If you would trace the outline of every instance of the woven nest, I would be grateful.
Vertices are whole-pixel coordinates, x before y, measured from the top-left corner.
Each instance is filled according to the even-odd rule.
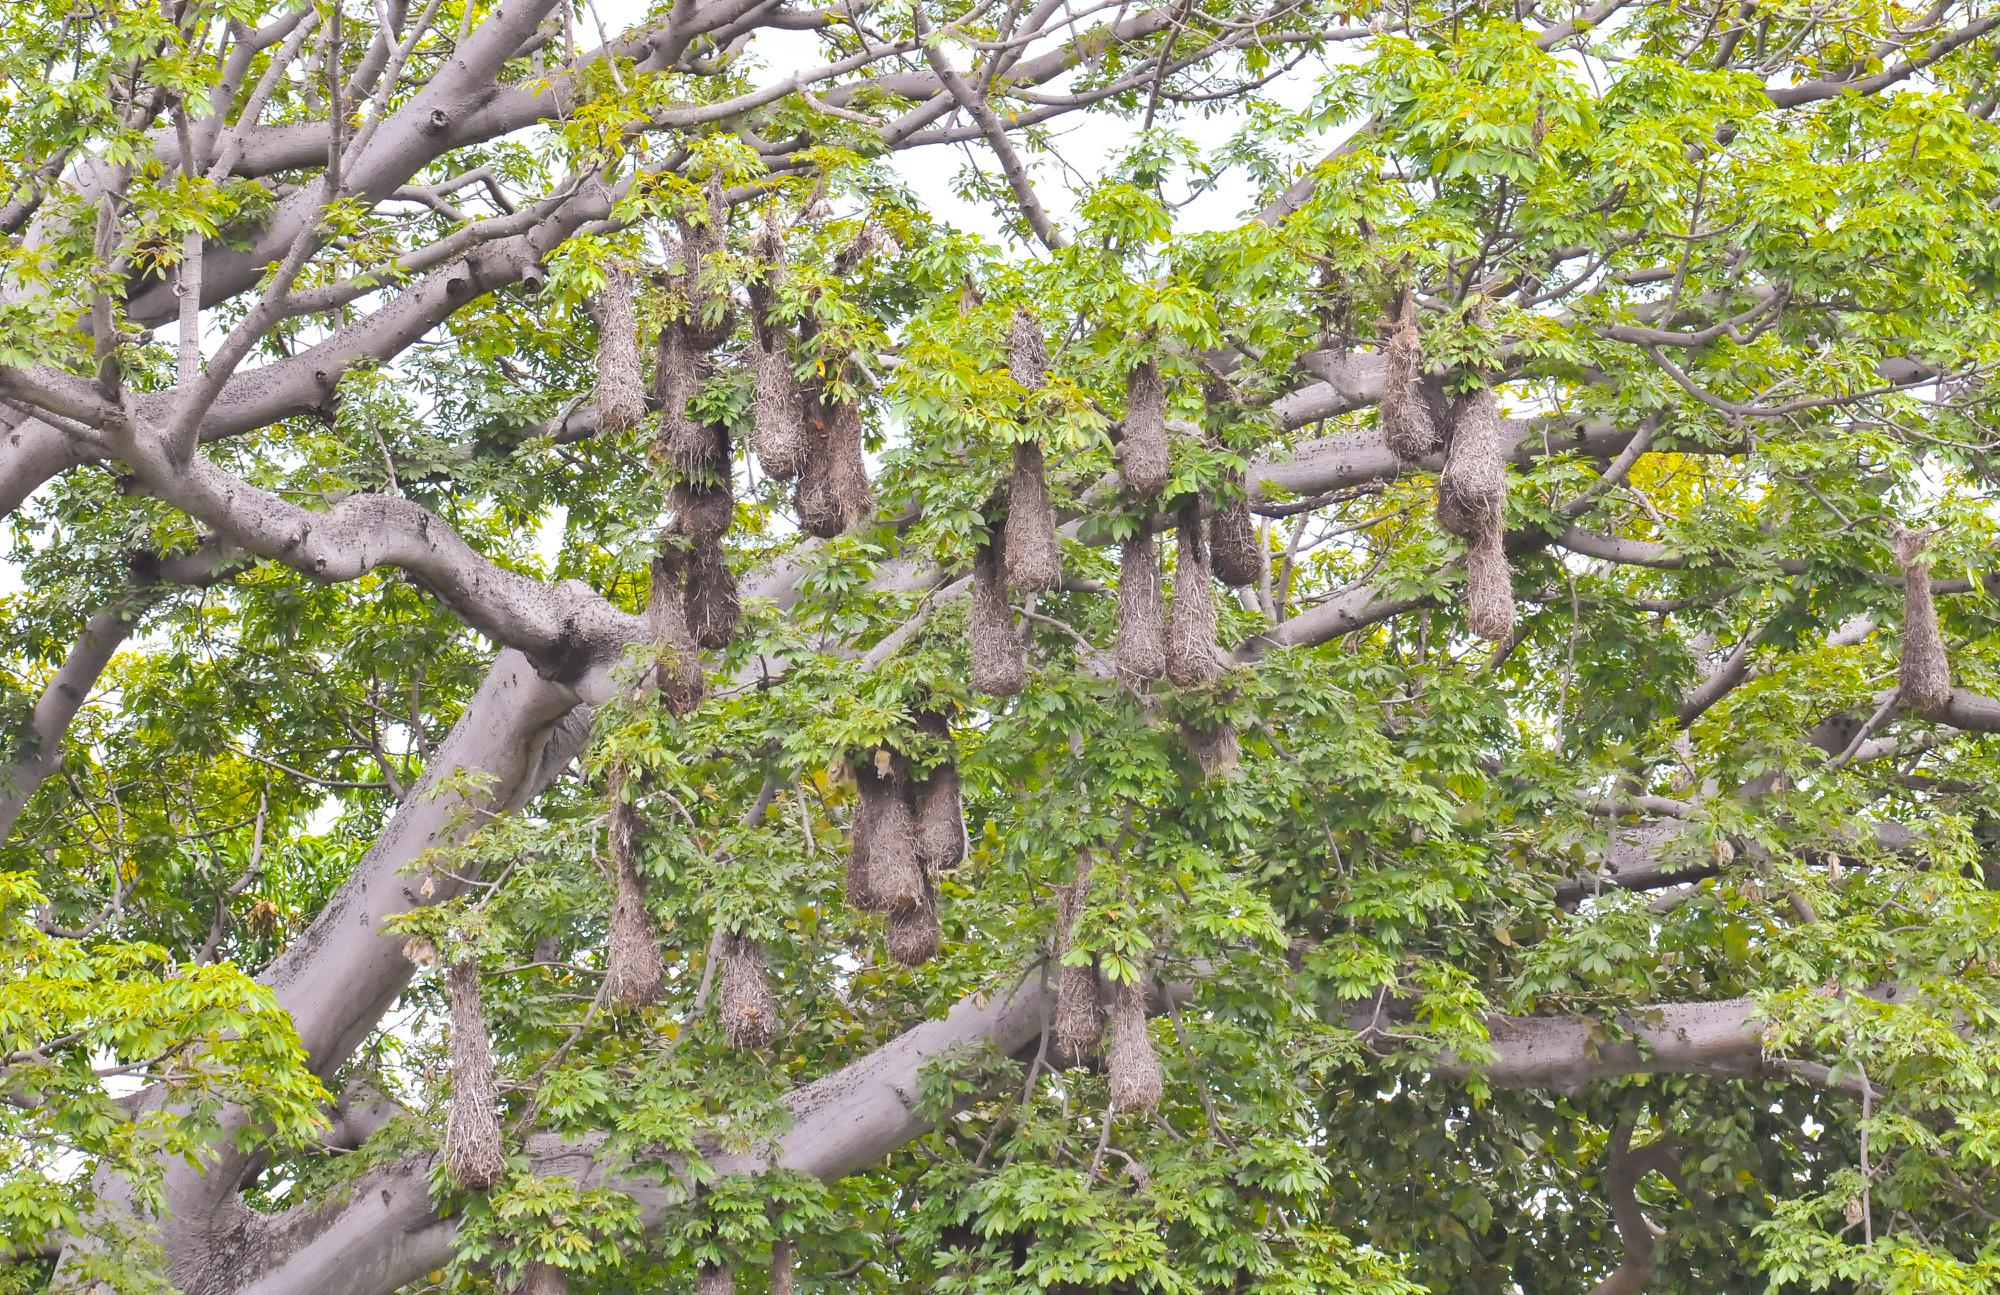
[[[1018,442],[1013,449],[1013,470],[1009,481],[1004,561],[1008,586],[1023,592],[1044,592],[1060,584],[1062,570],[1055,515],[1049,499],[1043,451],[1037,442]]]
[[[844,868],[844,893],[847,904],[857,912],[870,913],[882,911],[870,891],[868,858],[871,847],[875,819],[881,805],[872,770],[856,769],[857,794],[850,827],[850,845]]]
[[[1165,488],[1170,474],[1170,442],[1165,415],[1165,386],[1156,365],[1145,363],[1132,369],[1127,378],[1127,410],[1119,458],[1121,476],[1127,490],[1140,497],[1155,498]]]
[[[927,891],[922,902],[893,914],[889,920],[885,943],[889,953],[898,964],[908,967],[920,966],[934,958],[942,947],[942,930],[936,897]]]
[[[787,252],[783,231],[774,220],[767,219],[750,238],[750,254],[760,265],[761,273],[746,283],[746,292],[752,307],[751,323],[753,334],[760,344],[768,344],[778,322],[773,317],[775,300],[786,274]]]
[[[1074,945],[1078,926],[1088,901],[1093,861],[1088,851],[1079,857],[1076,875],[1072,881],[1057,888],[1057,949],[1058,967],[1053,1032],[1058,1062],[1065,1065],[1082,1064],[1096,1054],[1104,1032],[1104,1020],[1099,1000],[1098,977],[1094,964],[1069,965],[1065,960]]]
[[[651,1004],[657,1000],[664,984],[665,968],[659,949],[656,930],[646,907],[644,886],[635,864],[639,823],[637,807],[624,799],[624,778],[622,771],[613,777],[609,835],[616,876],[614,897],[610,915],[604,993],[606,1000],[631,1008]]]
[[[717,540],[728,532],[734,517],[734,501],[731,480],[726,476],[705,475],[701,478],[676,480],[669,488],[668,504],[674,511],[679,532],[697,541]]]
[[[1219,777],[1236,768],[1240,760],[1240,748],[1235,727],[1225,719],[1208,726],[1190,724],[1181,726],[1183,738],[1206,778]]]
[[[444,1138],[445,1170],[462,1189],[485,1192],[498,1183],[505,1170],[503,1141],[498,1116],[498,1085],[486,1022],[482,1012],[477,964],[469,959],[452,962],[446,973],[451,1019],[451,1098]]]
[[[1495,642],[1505,641],[1514,631],[1515,617],[1511,570],[1505,551],[1503,538],[1497,525],[1467,541],[1467,581],[1465,609],[1469,631],[1480,637]]]
[[[1149,523],[1142,523],[1139,531],[1125,541],[1121,548],[1115,651],[1116,674],[1128,684],[1136,687],[1163,678],[1166,671],[1166,629],[1162,569],[1158,542]]]
[[[754,1051],[765,1047],[775,1037],[779,1027],[777,1002],[771,990],[764,948],[761,941],[732,934],[724,935],[718,991],[724,1036],[732,1048],[742,1051]]]
[[[665,706],[678,718],[696,709],[705,694],[705,679],[686,615],[684,570],[688,559],[674,538],[664,535],[652,563],[652,582],[646,615],[648,633],[654,646],[655,682]]]
[[[918,855],[917,827],[906,770],[898,756],[888,772],[879,772],[862,784],[873,799],[866,857],[866,892],[873,906],[882,911],[900,914],[925,902],[925,879]]]
[[[975,556],[969,618],[969,648],[972,684],[977,691],[995,698],[1016,695],[1025,686],[1025,644],[1014,623],[999,559],[995,550],[1004,542],[1000,533]]]
[[[726,288],[712,260],[724,250],[727,230],[727,210],[719,180],[712,176],[706,186],[704,208],[698,221],[682,218],[680,226],[684,268],[682,282],[688,305],[689,336],[700,349],[709,351],[726,339],[734,328]]]
[[[1145,1112],[1156,1108],[1163,1097],[1163,1074],[1148,1030],[1144,994],[1139,984],[1120,984],[1113,987],[1108,1034],[1105,1044],[1105,1061],[1111,1099],[1119,1111]]]
[[[1891,533],[1891,543],[1904,578],[1904,610],[1898,687],[1902,702],[1921,717],[1934,718],[1946,711],[1950,697],[1949,668],[1931,587],[1930,564],[1922,558],[1931,532],[1898,527]]]
[[[1464,539],[1501,525],[1507,489],[1502,427],[1490,388],[1466,395],[1455,405],[1451,441],[1437,487],[1436,516],[1440,527]]]
[[[601,421],[606,430],[621,431],[637,425],[646,415],[645,393],[641,371],[631,273],[621,267],[608,271],[606,282],[596,298],[597,345],[596,352],[597,384],[596,396]]]
[[[1009,367],[1016,382],[1030,392],[1040,391],[1046,386],[1049,359],[1046,342],[1040,324],[1029,311],[1018,308],[1012,318],[1009,331]]]
[[[1241,588],[1257,584],[1265,573],[1268,554],[1257,533],[1246,498],[1240,493],[1244,481],[1240,472],[1234,475],[1238,493],[1208,520],[1211,563],[1216,577],[1229,587]]]
[[[766,267],[763,291],[773,292],[782,280],[788,254],[783,231],[774,220],[767,218],[751,237],[751,254]]]
[[[805,463],[796,486],[796,505],[802,526],[808,533],[826,539],[873,519],[874,499],[863,452],[863,422],[858,405],[817,400],[817,411],[812,417]]]
[[[788,347],[782,333],[774,330],[765,344],[753,343],[749,350],[755,379],[751,443],[763,472],[774,480],[789,481],[796,477],[806,461],[808,440],[804,399],[794,372]]]
[[[1169,616],[1166,649],[1166,673],[1175,686],[1195,687],[1212,680],[1220,671],[1215,655],[1217,617],[1202,524],[1196,509],[1189,505],[1178,517],[1174,596]]]
[[[932,875],[955,867],[965,858],[967,841],[960,778],[955,763],[947,761],[933,769],[927,779],[916,784],[914,789],[919,861],[926,873]]]
[[[659,453],[677,474],[685,478],[703,478],[722,470],[724,457],[718,429],[699,422],[689,415],[688,404],[699,388],[707,361],[684,321],[669,321],[661,329],[656,349],[654,383],[660,407],[657,441]]]
[[[1378,410],[1379,424],[1390,450],[1404,466],[1415,465],[1438,451],[1442,443],[1442,431],[1424,387],[1424,351],[1415,305],[1405,296],[1384,351],[1384,379]]]
[[[741,619],[741,603],[737,578],[728,565],[723,547],[718,540],[706,539],[694,543],[689,553],[686,574],[685,611],[691,640],[701,649],[725,649],[734,639]]]
[[[1062,965],[1057,971],[1056,1004],[1053,1024],[1055,1055],[1059,1064],[1068,1066],[1088,1064],[1098,1054],[1104,1034],[1104,1015],[1098,999],[1098,973],[1094,961],[1084,965]]]
[[[1490,388],[1465,395],[1454,407],[1451,444],[1438,483],[1436,513],[1440,527],[1467,540],[1465,609],[1469,628],[1475,635],[1498,642],[1512,634],[1515,620],[1511,570],[1504,550],[1504,510],[1507,490],[1503,428]]]

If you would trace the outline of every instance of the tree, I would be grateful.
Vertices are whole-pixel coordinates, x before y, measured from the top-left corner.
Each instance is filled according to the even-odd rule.
[[[25,0],[0,14],[0,487],[20,590],[8,596],[0,863],[0,1287],[248,1295],[474,1291],[1981,1291],[1995,1288],[2000,903],[1993,896],[2000,641],[1991,607],[2000,158],[1992,15],[1975,6],[1161,4],[1156,7],[685,0],[628,16],[540,1]],[[953,226],[905,182],[953,145],[996,233]],[[1064,150],[1068,123],[1129,128],[1113,157]],[[1186,209],[1249,200],[1218,229]]]

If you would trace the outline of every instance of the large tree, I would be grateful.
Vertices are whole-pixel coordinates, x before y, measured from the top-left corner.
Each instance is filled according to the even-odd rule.
[[[1699,0],[1467,3],[672,0],[642,14],[536,0],[23,0],[0,8],[0,492],[15,583],[0,632],[0,1288],[315,1295],[434,1291],[1446,1292],[1983,1291],[2000,1286],[2000,805],[1994,365],[2000,358],[2000,79],[1986,6]],[[933,210],[943,166],[980,229]]]

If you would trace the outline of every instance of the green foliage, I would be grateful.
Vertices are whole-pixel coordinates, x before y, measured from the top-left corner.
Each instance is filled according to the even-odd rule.
[[[698,1269],[737,1264],[744,1290],[793,1241],[806,1291],[1433,1293],[1586,1290],[1620,1263],[1608,1161],[1620,1125],[1655,1156],[1632,1198],[1661,1229],[1648,1290],[1975,1292],[1999,1287],[2000,1077],[2000,770],[1992,741],[1892,706],[1903,608],[1888,528],[1927,524],[1954,683],[2000,695],[1992,580],[2000,154],[1990,40],[1938,49],[1919,80],[1780,106],[1771,89],[1864,78],[1945,35],[1944,10],[1631,5],[1593,26],[1582,8],[1198,4],[1128,42],[1078,17],[1061,84],[1132,138],[1071,183],[1063,246],[1036,250],[1012,185],[980,167],[957,177],[960,197],[998,212],[992,235],[953,226],[884,154],[915,82],[893,78],[780,97],[756,54],[705,38],[663,62],[638,44],[559,73],[588,8],[567,9],[506,64],[507,93],[558,106],[534,131],[453,149],[411,177],[411,193],[483,170],[514,193],[625,184],[611,213],[536,251],[535,280],[476,295],[398,353],[319,376],[318,407],[203,447],[213,467],[315,511],[361,492],[413,501],[495,566],[641,610],[667,501],[653,427],[577,430],[593,384],[591,298],[613,265],[638,269],[641,330],[692,317],[720,334],[690,411],[744,445],[753,419],[749,321],[726,295],[766,276],[751,235],[766,220],[787,236],[771,310],[802,376],[864,409],[877,520],[824,543],[800,537],[787,489],[736,461],[728,561],[748,595],[737,641],[709,656],[705,704],[676,719],[641,686],[654,646],[616,663],[534,662],[596,711],[589,750],[525,804],[486,814],[494,778],[448,767],[448,738],[494,655],[434,591],[385,568],[337,585],[249,559],[198,589],[148,576],[205,530],[103,462],[56,477],[9,517],[0,627],[0,744],[33,757],[32,709],[91,617],[112,606],[139,630],[101,675],[0,855],[0,1251],[0,1293],[40,1289],[63,1235],[77,1281],[163,1290],[152,1223],[169,1167],[215,1161],[226,1109],[245,1112],[261,1213],[342,1199],[410,1164],[455,1225],[452,1259],[413,1290],[505,1291],[534,1263],[562,1270],[577,1294],[687,1290]],[[169,136],[242,110],[273,46],[226,84],[208,42],[282,19],[279,5],[37,0],[0,13],[0,207],[36,229],[0,238],[0,365],[157,395],[175,382],[176,352],[124,313],[179,272],[192,233],[220,260],[311,185],[309,170],[212,179],[177,165]],[[452,1095],[447,998],[435,969],[419,971],[338,1076],[403,1108],[356,1148],[322,1143],[331,1099],[267,983],[394,821],[444,806],[448,831],[399,878],[417,906],[380,933],[478,964],[510,1161],[494,1192],[457,1191],[435,1156]],[[1055,971],[1056,888],[1091,873],[1062,961],[1156,993],[1149,1034],[1167,1089],[1156,1112],[1116,1110],[1103,1066],[974,1046],[935,1056],[900,1100],[925,1131],[826,1181],[770,1165],[800,1117],[797,1093],[965,1002]],[[1401,295],[1417,294],[1427,367],[1457,395],[1490,383],[1523,444],[1505,502],[1520,632],[1496,648],[1466,632],[1461,544],[1434,524],[1435,475],[1381,465],[1375,358]],[[1112,676],[1120,544],[1184,501],[1232,502],[1248,469],[1269,579],[1220,607],[1234,668],[1207,687],[1134,689]],[[911,969],[842,897],[860,764],[881,747],[963,780],[969,853],[938,878],[943,952]],[[468,214],[439,199],[331,203],[296,289],[315,301],[262,332],[253,361],[281,367],[421,282],[442,239],[478,247],[515,213]],[[1005,702],[972,691],[957,578],[1000,523],[1016,444],[1045,449],[1068,582],[1032,601],[1029,684]],[[660,1001],[625,1009],[600,995],[614,885],[604,810],[614,767],[642,824],[633,862],[667,965]],[[1632,1042],[1663,1004],[1751,1002],[1760,1065],[1653,1075]],[[759,942],[783,1025],[763,1052],[727,1046],[710,952],[721,933]],[[1116,483],[1130,369],[1157,363],[1175,436],[1164,498],[1136,500]],[[492,7],[450,2],[408,50],[410,75],[343,124],[363,131],[449,62]],[[1052,91],[989,77],[1038,185],[1058,188]],[[878,8],[793,32],[833,62],[920,37],[910,12]],[[1506,1075],[1525,1028],[1509,1017],[1562,1017],[1599,1077]],[[1007,44],[997,11],[926,3],[935,45],[961,62]],[[260,121],[320,138],[328,110],[315,82],[276,75]],[[1007,366],[1009,323],[1026,308],[1049,335],[1049,385],[1028,393]],[[333,73],[360,78],[382,13],[349,3]],[[717,250],[690,257],[711,179],[737,200]],[[1237,767],[1205,777],[1185,733],[1229,724]],[[118,237],[55,178],[101,166]],[[1338,462],[1339,489],[1291,494],[1257,475]],[[1270,33],[1204,54],[1207,32]]]
[[[259,1146],[284,1152],[322,1129],[326,1092],[310,1071],[289,1019],[269,993],[232,964],[177,965],[166,948],[94,933],[52,934],[37,921],[47,902],[34,880],[20,872],[0,873],[0,941],[8,974],[0,983],[0,1197],[0,1245],[30,1254],[62,1234],[98,1235],[108,1247],[144,1246],[144,1235],[129,1224],[96,1216],[97,1174],[124,1175],[142,1212],[158,1209],[161,1173],[174,1160],[199,1161],[209,1155],[219,1109],[228,1103],[254,1111]],[[155,1078],[141,1101],[120,1078],[135,1073]]]

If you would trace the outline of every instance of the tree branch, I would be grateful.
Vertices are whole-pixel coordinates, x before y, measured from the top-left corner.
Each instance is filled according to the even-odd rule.
[[[101,674],[143,615],[177,588],[204,587],[234,571],[239,555],[229,546],[209,536],[193,553],[163,560],[148,557],[135,562],[134,583],[87,620],[77,640],[40,695],[31,714],[28,734],[33,746],[11,766],[0,767],[0,840],[6,837],[41,783],[61,766],[62,738]]]

